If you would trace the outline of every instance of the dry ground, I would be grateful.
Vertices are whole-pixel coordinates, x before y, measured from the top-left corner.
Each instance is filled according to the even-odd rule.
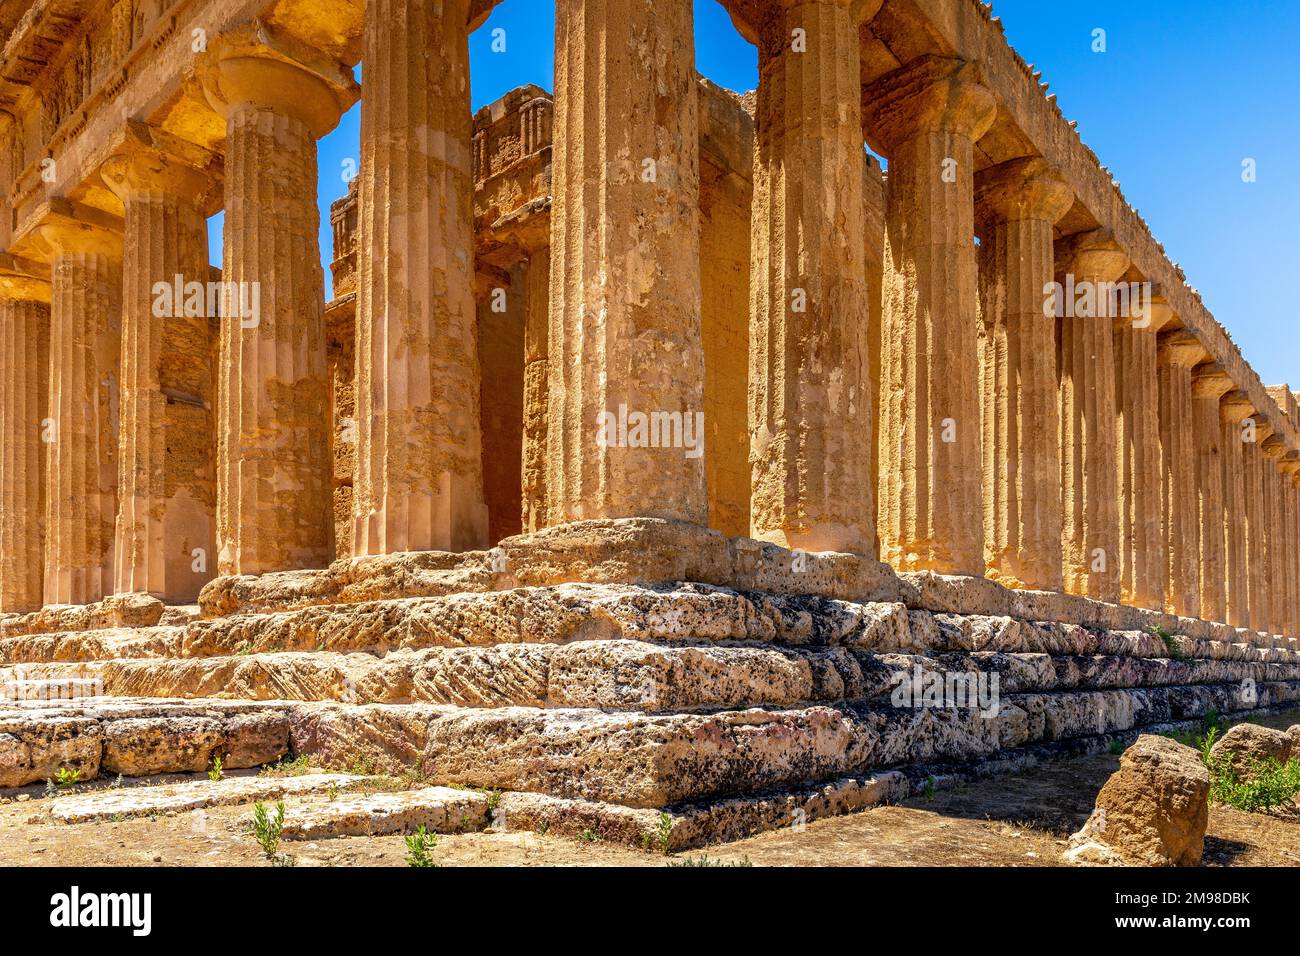
[[[1057,866],[1068,835],[1082,824],[1102,783],[1118,767],[1118,756],[1102,755],[1053,763],[1026,774],[998,778],[843,817],[815,821],[801,831],[779,830],[729,844],[677,855],[759,865],[938,865]],[[27,798],[0,803],[0,865],[267,865],[250,831],[252,806],[211,808],[177,814],[72,825],[53,823],[42,811],[40,786],[19,792]],[[433,856],[445,866],[542,865],[664,866],[665,857],[615,845],[527,832],[442,835]],[[1212,807],[1206,843],[1207,866],[1300,866],[1300,816],[1249,814],[1223,807]],[[297,866],[403,866],[407,849],[401,836],[285,841],[281,850],[293,856]],[[1264,721],[1281,728],[1298,721],[1296,711]]]

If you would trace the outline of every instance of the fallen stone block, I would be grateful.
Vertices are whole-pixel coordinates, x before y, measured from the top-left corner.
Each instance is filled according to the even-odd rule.
[[[1233,767],[1240,779],[1247,780],[1253,777],[1253,766],[1272,760],[1285,764],[1293,754],[1294,739],[1288,732],[1248,723],[1241,723],[1232,727],[1211,748],[1211,758],[1216,764]]]
[[[1065,855],[1066,862],[1114,865],[1161,866],[1197,866],[1201,862],[1208,817],[1209,774],[1196,751],[1165,737],[1143,735],[1121,756],[1120,769],[1101,787],[1094,810],[1081,830],[1070,837],[1070,848]]]

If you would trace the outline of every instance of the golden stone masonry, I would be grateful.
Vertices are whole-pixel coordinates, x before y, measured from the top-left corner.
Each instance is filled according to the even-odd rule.
[[[978,0],[722,0],[738,31],[758,49],[758,90],[728,92],[696,73],[692,0],[556,0],[554,94],[526,85],[472,114],[468,40],[499,0],[0,0],[0,788],[76,764],[87,778],[135,762],[114,750],[125,697],[168,741],[147,773],[223,752],[252,767],[290,750],[339,767],[361,755],[420,768],[434,782],[509,790],[519,821],[597,819],[635,844],[670,812],[675,847],[776,827],[791,812],[838,813],[907,791],[920,768],[1034,754],[1072,740],[1103,749],[1116,735],[1300,700],[1300,412],[1290,387],[1263,384]],[[1002,677],[998,715],[891,705],[893,675],[952,662]],[[358,174],[332,208],[334,297],[326,302],[319,240],[317,143],[360,101]],[[210,267],[206,219],[224,210],[223,268]]]

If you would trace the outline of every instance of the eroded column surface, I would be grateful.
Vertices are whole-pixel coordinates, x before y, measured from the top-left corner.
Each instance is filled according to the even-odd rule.
[[[227,120],[223,276],[227,290],[222,321],[218,403],[217,530],[220,574],[236,574],[325,566],[332,558],[331,450],[317,197],[316,140],[332,129],[356,95],[355,83],[341,72],[321,74],[274,52],[275,37],[261,27],[216,39],[200,62],[200,75],[210,102]]]
[[[1166,566],[1162,500],[1162,465],[1158,410],[1157,335],[1172,318],[1172,310],[1164,302],[1151,302],[1144,315],[1117,317],[1113,328],[1116,368],[1118,484],[1120,517],[1121,600],[1126,604],[1163,611]]]
[[[1279,635],[1286,633],[1289,610],[1288,601],[1288,590],[1285,579],[1288,560],[1284,527],[1285,509],[1283,498],[1284,475],[1281,470],[1281,463],[1288,450],[1285,442],[1280,436],[1272,435],[1261,443],[1260,448],[1264,456],[1262,476],[1262,487],[1264,498],[1264,525],[1267,538],[1267,559],[1269,563],[1269,586],[1271,590],[1270,612],[1266,631]]]
[[[44,600],[45,604],[84,604],[99,600],[111,592],[118,461],[120,327],[122,234],[102,227],[62,219],[41,226],[41,239],[52,248],[52,294],[50,320],[48,427],[43,432],[47,441]]]
[[[1007,586],[1060,591],[1063,586],[1061,552],[1062,521],[1059,488],[1058,406],[1055,355],[1055,321],[1043,307],[1043,290],[1054,277],[1053,225],[1072,205],[1073,193],[1041,160],[1017,160],[990,168],[976,177],[976,206],[987,217],[980,249],[980,298],[982,309],[982,376],[985,551],[988,575]]]
[[[1206,357],[1205,350],[1190,332],[1176,330],[1161,339],[1159,353],[1160,431],[1163,467],[1163,509],[1166,538],[1166,611],[1188,617],[1199,617],[1201,605],[1200,570],[1200,509],[1198,489],[1199,467],[1192,394],[1192,368]]]
[[[701,333],[698,118],[691,0],[586,0],[557,4],[551,243],[551,283],[547,490],[550,522],[641,515],[707,523],[708,505],[703,468],[703,357]]]
[[[1192,375],[1193,417],[1196,453],[1200,562],[1200,617],[1208,621],[1225,622],[1227,618],[1227,515],[1225,509],[1225,472],[1223,436],[1220,414],[1221,397],[1234,388],[1232,381],[1217,362],[1196,367]]]
[[[522,503],[522,528],[524,533],[534,532],[548,526],[546,486],[546,458],[548,438],[548,367],[550,276],[550,248],[543,247],[529,256],[524,278],[526,290],[524,344],[524,408],[521,493]]]
[[[473,295],[471,129],[468,30],[469,0],[370,0],[365,10],[358,240],[357,339],[357,450],[354,483],[354,555],[416,550],[466,550],[487,545],[488,513],[484,499],[476,309]]]
[[[1246,456],[1243,440],[1242,422],[1254,413],[1254,407],[1244,392],[1235,390],[1224,394],[1219,406],[1223,460],[1223,480],[1225,523],[1225,585],[1226,621],[1236,627],[1250,628],[1251,622],[1248,551],[1248,489],[1246,475]]]
[[[120,460],[113,589],[116,593],[145,592],[173,603],[189,603],[215,572],[215,448],[212,346],[206,287],[209,276],[206,219],[197,202],[213,181],[197,168],[152,146],[146,131],[128,139],[119,152],[101,167],[101,176],[123,202],[125,238],[123,272]]]
[[[1251,426],[1244,436],[1250,439],[1244,442],[1247,528],[1247,567],[1250,608],[1250,627],[1257,632],[1268,632],[1271,621],[1271,569],[1268,552],[1267,509],[1265,498],[1264,474],[1268,463],[1259,446],[1271,433],[1271,427],[1257,417],[1251,417]]]
[[[759,30],[759,76],[753,209],[750,378],[751,535],[791,548],[875,553],[875,507],[868,472],[868,444],[872,439],[872,401],[868,364],[865,242],[845,239],[865,235],[858,29],[848,0],[810,0],[778,4]],[[803,45],[791,39],[801,29]]]
[[[884,314],[880,464],[882,557],[898,569],[977,575],[984,573],[982,450],[978,364],[977,267],[974,242],[973,144],[991,124],[997,111],[992,93],[976,82],[973,67],[926,59],[919,66],[891,73],[862,92],[867,138],[889,157]]]
[[[1296,479],[1300,472],[1300,453],[1290,450],[1279,463],[1281,474],[1282,525],[1284,566],[1281,570],[1285,584],[1284,589],[1286,601],[1282,633],[1288,636],[1300,636],[1300,538],[1297,534],[1297,523],[1300,519],[1300,494],[1297,490]]]
[[[44,502],[45,444],[42,439],[48,404],[50,281],[18,269],[14,263],[0,262],[0,614],[37,610],[43,602],[43,574],[45,527]],[[30,273],[42,271],[34,263]]]
[[[1058,312],[1058,370],[1060,381],[1061,496],[1063,516],[1064,581],[1067,592],[1115,603],[1121,599],[1121,532],[1117,466],[1115,366],[1113,331],[1114,299],[1108,291],[1128,268],[1128,258],[1106,231],[1096,231],[1064,240],[1057,251],[1058,273],[1063,273],[1062,287],[1079,289],[1078,297],[1063,295]]]

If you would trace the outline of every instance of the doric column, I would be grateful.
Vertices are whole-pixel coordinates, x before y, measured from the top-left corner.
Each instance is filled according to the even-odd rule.
[[[213,40],[198,64],[208,101],[226,120],[224,274],[226,285],[218,382],[218,476],[217,529],[220,574],[238,574],[324,566],[332,557],[331,443],[323,318],[323,281],[320,263],[316,140],[331,130],[358,93],[349,73],[322,58],[305,65],[265,25],[258,22]]]
[[[1271,624],[1272,573],[1268,553],[1267,510],[1265,495],[1264,474],[1268,463],[1259,446],[1271,433],[1271,427],[1259,417],[1257,410],[1252,417],[1253,429],[1245,436],[1254,440],[1244,441],[1247,518],[1247,550],[1248,582],[1250,597],[1250,627],[1257,632],[1268,632]]]
[[[985,552],[989,576],[1008,586],[1058,591],[1063,588],[1058,418],[1054,317],[1044,310],[1044,290],[1054,279],[1053,225],[1072,205],[1073,193],[1042,159],[1020,159],[989,168],[976,176],[976,211],[985,217],[980,248],[980,300],[982,308],[982,389]]]
[[[215,183],[204,169],[210,159],[193,148],[133,122],[115,152],[101,167],[101,177],[123,203],[125,239],[123,266],[120,450],[113,589],[116,593],[145,592],[172,603],[189,603],[215,572],[215,449],[212,347],[206,289],[209,273],[206,220],[200,199]]]
[[[1225,522],[1225,545],[1226,621],[1235,627],[1250,628],[1251,622],[1248,552],[1248,500],[1246,476],[1246,455],[1243,440],[1242,421],[1255,413],[1253,406],[1244,392],[1236,390],[1226,393],[1220,401],[1221,445],[1223,453],[1223,479]]]
[[[360,555],[419,550],[459,551],[486,546],[489,530],[483,488],[477,319],[473,293],[472,162],[468,28],[469,0],[369,0],[365,10],[358,235],[357,342],[357,447],[353,505],[355,520],[353,554]]]
[[[1173,318],[1172,310],[1164,300],[1154,297],[1142,315],[1116,316],[1113,329],[1115,348],[1116,373],[1118,484],[1120,518],[1121,600],[1128,605],[1163,611],[1166,565],[1162,507],[1162,465],[1158,410],[1157,335]]]
[[[992,92],[980,85],[974,65],[930,57],[883,77],[862,92],[866,138],[889,159],[883,344],[880,479],[882,557],[900,570],[931,570],[954,574],[983,575],[984,557],[976,256],[974,242],[974,143],[992,124],[997,108]]]
[[[544,245],[528,256],[525,272],[526,310],[524,337],[524,393],[521,493],[523,533],[536,532],[548,526],[546,483],[546,463],[548,427],[549,381],[548,375],[550,280],[550,250]]]
[[[48,267],[0,254],[0,613],[24,612],[38,609],[44,600],[42,591],[45,527],[45,445],[42,441],[49,398],[49,307],[51,292]]]
[[[1283,524],[1282,530],[1285,561],[1282,571],[1286,601],[1283,618],[1284,634],[1291,637],[1300,636],[1300,532],[1300,492],[1295,484],[1300,473],[1300,452],[1289,451],[1279,463],[1279,469],[1282,473],[1281,492]]]
[[[52,265],[47,446],[46,529],[44,597],[45,604],[84,604],[100,600],[112,591],[112,568],[117,486],[122,233],[119,220],[61,201],[39,229],[40,240],[48,249]]]
[[[1287,632],[1289,605],[1289,591],[1286,581],[1286,569],[1289,559],[1286,550],[1284,488],[1285,477],[1281,470],[1282,461],[1288,450],[1284,439],[1277,435],[1271,435],[1259,445],[1264,457],[1262,481],[1265,509],[1265,527],[1268,538],[1267,549],[1269,584],[1271,591],[1270,614],[1267,631],[1280,636]]]
[[[557,5],[551,244],[550,370],[547,472],[548,516],[551,523],[639,515],[707,523],[708,506],[702,454],[703,366],[701,319],[698,113],[691,0],[565,0]]]
[[[1063,274],[1062,294],[1058,303],[1058,368],[1060,379],[1060,431],[1065,589],[1069,592],[1112,603],[1121,600],[1121,541],[1117,462],[1115,366],[1113,331],[1115,299],[1110,290],[1128,268],[1129,260],[1108,231],[1097,230],[1063,239],[1056,249],[1057,272]]]
[[[1225,448],[1220,413],[1222,396],[1234,388],[1234,384],[1220,365],[1214,363],[1195,367],[1192,377],[1193,421],[1195,435],[1199,523],[1200,581],[1200,617],[1208,621],[1227,622],[1227,526],[1229,522],[1225,508],[1225,453],[1235,452],[1233,448]]]
[[[1163,511],[1166,540],[1166,611],[1186,617],[1199,617],[1201,606],[1200,571],[1200,513],[1197,487],[1199,471],[1193,413],[1192,368],[1206,357],[1206,352],[1194,335],[1183,329],[1162,336],[1159,346],[1159,390],[1160,432],[1163,467]]]
[[[750,386],[751,535],[786,547],[876,554],[874,504],[868,472],[868,444],[872,439],[872,405],[866,337],[868,317],[865,243],[843,239],[865,235],[858,29],[849,0],[782,0],[760,27],[752,243]]]

